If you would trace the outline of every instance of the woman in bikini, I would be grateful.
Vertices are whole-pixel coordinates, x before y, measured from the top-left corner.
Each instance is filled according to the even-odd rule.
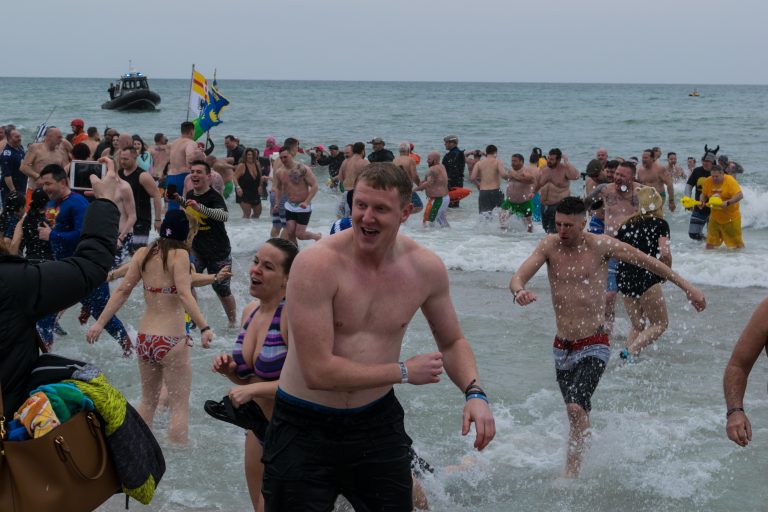
[[[213,337],[213,332],[203,316],[191,292],[191,275],[186,241],[189,230],[189,224],[185,213],[180,210],[170,210],[161,225],[160,237],[148,247],[142,248],[134,255],[125,278],[113,294],[102,314],[88,331],[87,339],[91,344],[97,340],[106,323],[128,299],[132,290],[139,281],[143,281],[146,309],[140,321],[137,339],[137,354],[142,386],[142,398],[138,410],[145,422],[151,426],[159,400],[162,384],[167,387],[170,403],[169,442],[185,445],[188,438],[189,398],[192,372],[189,356],[189,339],[185,331],[184,311],[188,312],[191,318],[200,329],[202,346],[207,349]]]
[[[257,299],[246,306],[243,312],[241,330],[231,354],[221,354],[214,357],[212,370],[227,377],[235,384],[226,398],[239,412],[246,408],[255,409],[262,420],[259,426],[247,431],[245,445],[245,475],[254,510],[262,511],[261,485],[263,473],[261,441],[253,431],[264,431],[266,420],[271,417],[280,374],[287,352],[287,324],[285,314],[285,292],[292,262],[298,252],[297,246],[291,242],[280,238],[271,238],[258,249],[250,270],[250,294]],[[212,411],[206,402],[206,410],[219,419],[232,420],[221,416],[224,412],[220,404]]]

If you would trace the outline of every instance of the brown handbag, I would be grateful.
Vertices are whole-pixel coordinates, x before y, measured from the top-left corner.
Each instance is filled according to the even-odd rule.
[[[107,448],[100,420],[96,413],[83,411],[74,415],[68,420],[42,437],[24,441],[7,441],[5,418],[2,414],[2,395],[0,390],[0,508],[3,512],[92,511],[114,494],[121,491],[121,486]]]

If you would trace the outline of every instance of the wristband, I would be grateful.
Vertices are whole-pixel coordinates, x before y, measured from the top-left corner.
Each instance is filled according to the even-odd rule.
[[[467,395],[466,396],[466,401],[469,401],[470,399],[477,398],[483,400],[487,403],[488,403],[488,399],[486,395],[483,393],[484,394],[478,393],[471,393]]]
[[[401,376],[401,383],[406,384],[404,383],[408,383],[408,371],[406,366],[404,362],[401,361],[397,364],[399,364]]]
[[[209,326],[208,326],[201,328],[200,331],[201,334],[207,331],[211,330],[211,327]]]
[[[744,409],[741,407],[736,407],[734,408],[728,409],[727,413],[726,414],[726,418],[728,418],[733,414],[737,412],[744,412]]]

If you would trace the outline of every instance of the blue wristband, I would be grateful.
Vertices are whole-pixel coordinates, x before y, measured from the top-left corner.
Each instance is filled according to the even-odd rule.
[[[481,399],[487,402],[488,404],[488,399],[486,395],[484,394],[476,393],[466,394],[466,401],[469,401],[470,399],[477,398]]]

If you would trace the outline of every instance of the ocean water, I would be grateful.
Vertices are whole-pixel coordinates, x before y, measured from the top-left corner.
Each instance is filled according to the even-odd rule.
[[[764,258],[768,244],[768,184],[763,150],[768,142],[768,86],[756,86],[230,81],[220,78],[221,91],[232,103],[213,135],[218,154],[223,154],[223,135],[232,133],[246,145],[263,146],[265,136],[296,136],[307,146],[384,138],[391,150],[402,140],[412,141],[421,155],[443,148],[442,136],[459,134],[461,148],[482,148],[493,142],[505,163],[516,151],[528,155],[532,146],[561,148],[581,170],[601,145],[612,155],[637,156],[649,145],[700,159],[705,143],[742,164],[744,251],[707,251],[687,237],[687,213],[681,211],[666,215],[672,229],[673,267],[707,293],[708,310],[697,314],[676,287],[665,284],[671,327],[637,366],[621,366],[618,356],[630,326],[620,304],[612,359],[593,398],[591,450],[586,455],[581,478],[572,482],[561,479],[568,428],[562,400],[554,376],[550,345],[555,329],[548,284],[542,271],[530,282],[540,301],[524,309],[514,304],[507,287],[511,274],[535,247],[543,232],[526,233],[517,225],[503,234],[496,223],[478,218],[476,193],[449,212],[450,229],[425,229],[412,217],[401,230],[440,255],[449,270],[453,298],[463,327],[474,348],[484,385],[491,397],[499,434],[483,453],[473,452],[470,439],[460,437],[462,395],[448,382],[422,387],[398,386],[397,393],[407,413],[405,423],[419,453],[439,470],[422,482],[434,510],[561,510],[566,511],[609,510],[766,510],[765,472],[768,467],[768,404],[765,357],[754,367],[745,402],[754,430],[753,443],[743,450],[726,439],[721,379],[732,347],[755,307],[766,295],[768,272]],[[201,403],[222,397],[231,386],[209,370],[212,354],[231,347],[237,332],[227,330],[224,314],[211,289],[199,292],[201,307],[217,333],[213,349],[193,348],[190,445],[183,449],[165,442],[166,415],[159,414],[154,429],[165,450],[168,469],[154,502],[148,508],[132,502],[135,510],[249,510],[242,466],[243,435],[238,429],[207,417]],[[110,80],[0,78],[0,123],[17,123],[27,142],[54,106],[49,123],[67,128],[73,116],[101,129],[108,125],[151,139],[158,130],[174,137],[185,114],[189,82],[181,80],[151,80],[163,99],[159,113],[127,114],[100,110]],[[70,335],[57,341],[57,351],[98,363],[131,401],[138,401],[140,386],[135,361],[120,359],[118,346],[107,335],[95,346],[86,345],[74,308],[63,317]],[[239,218],[239,208],[231,202],[232,219],[228,226],[235,256],[233,289],[240,309],[246,302],[249,259],[269,233],[268,220],[246,221]],[[309,228],[326,234],[334,217],[336,194],[321,186]],[[407,332],[403,353],[405,357],[434,348],[427,324],[419,313]],[[137,290],[119,314],[133,334],[144,304]],[[115,498],[102,509],[121,510],[122,500]],[[702,93],[700,98],[687,97],[694,86]],[[323,168],[316,169],[322,184],[327,176]],[[572,192],[581,192],[581,182],[573,182]]]

